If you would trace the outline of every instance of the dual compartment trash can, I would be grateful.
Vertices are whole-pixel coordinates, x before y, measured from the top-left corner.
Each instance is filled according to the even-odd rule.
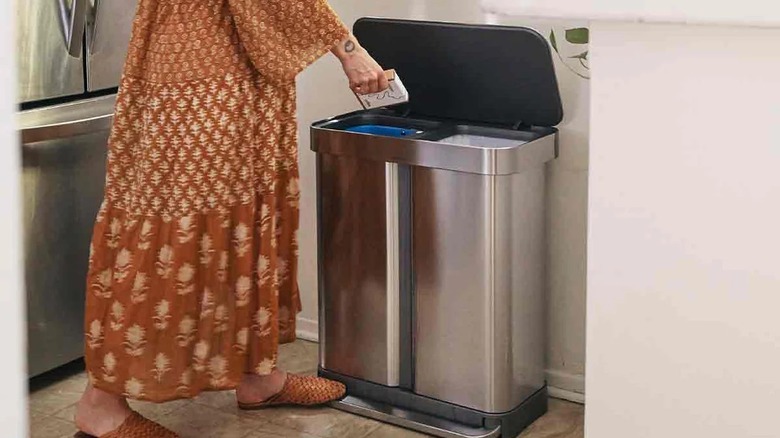
[[[410,102],[404,106],[351,113],[315,123],[311,128],[312,148],[317,154],[318,250],[320,297],[320,374],[347,384],[349,397],[335,404],[338,408],[441,437],[513,437],[546,411],[545,354],[545,164],[557,157],[557,126],[563,115],[549,45],[538,33],[527,28],[467,25],[380,19],[360,19],[353,32],[381,65],[396,69],[410,92]]]

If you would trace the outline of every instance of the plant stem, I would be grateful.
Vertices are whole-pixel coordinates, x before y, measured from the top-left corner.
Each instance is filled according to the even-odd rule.
[[[588,80],[590,79],[589,77],[582,74],[578,72],[570,66],[569,66],[561,55],[556,49],[555,51],[556,53],[563,64],[566,67],[573,73],[581,78]],[[581,64],[582,63],[582,59],[580,59]]]

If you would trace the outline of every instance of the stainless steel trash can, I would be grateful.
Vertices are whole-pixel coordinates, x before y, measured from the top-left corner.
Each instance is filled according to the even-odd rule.
[[[439,436],[514,436],[546,411],[547,396],[544,378],[545,262],[545,165],[557,156],[557,125],[563,116],[549,48],[540,34],[525,28],[464,25],[364,18],[355,25],[355,34],[383,66],[396,68],[409,90],[412,101],[404,107],[356,112],[315,123],[312,127],[312,149],[317,152],[320,302],[321,374],[348,384],[349,397],[337,404],[343,409]]]

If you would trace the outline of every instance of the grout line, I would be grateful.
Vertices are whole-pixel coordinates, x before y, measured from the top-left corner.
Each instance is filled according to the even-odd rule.
[[[366,438],[370,436],[385,424],[381,422],[375,421],[377,424],[372,428],[368,431],[367,431],[365,435],[360,436],[359,438]]]
[[[79,403],[77,402],[74,403],[63,408],[55,411],[47,416],[48,417],[52,417],[57,418],[61,420],[70,422],[75,424],[74,418],[66,419],[56,416],[59,414],[65,411],[74,407]],[[74,411],[74,416],[75,414],[75,409]]]

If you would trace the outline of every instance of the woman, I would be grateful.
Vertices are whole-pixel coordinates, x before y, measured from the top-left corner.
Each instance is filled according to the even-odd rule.
[[[86,308],[86,359],[90,383],[77,408],[76,424],[83,433],[97,437],[173,437],[177,435],[131,411],[125,398],[162,402],[195,396],[202,391],[236,389],[238,406],[250,410],[278,404],[316,405],[343,397],[344,385],[322,379],[287,374],[276,367],[278,344],[295,340],[295,316],[301,309],[296,281],[297,267],[298,185],[295,75],[330,50],[341,62],[354,91],[364,93],[380,91],[388,86],[382,70],[338,19],[325,0],[140,0],[110,139],[105,199],[96,222],[91,249]]]

